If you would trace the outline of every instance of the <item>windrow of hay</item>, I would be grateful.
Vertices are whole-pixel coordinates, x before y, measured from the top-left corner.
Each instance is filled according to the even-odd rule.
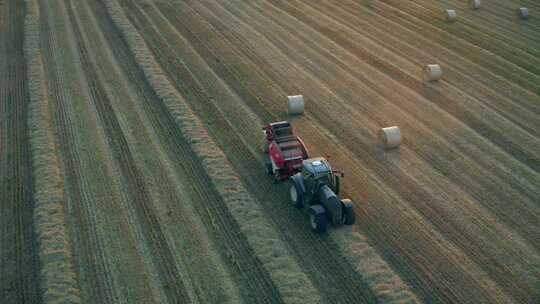
[[[378,253],[373,247],[368,244],[366,236],[353,230],[349,227],[343,227],[333,232],[332,236],[343,255],[354,268],[358,272],[361,274],[364,280],[368,285],[381,303],[421,303],[417,297]]]
[[[27,11],[24,28],[24,52],[27,65],[27,73],[30,99],[28,120],[33,174],[35,207],[34,214],[34,227],[37,237],[40,263],[39,282],[44,303],[80,303],[80,293],[74,269],[72,252],[65,220],[65,198],[63,190],[63,180],[60,170],[58,157],[55,146],[55,140],[44,78],[44,73],[39,44],[40,39],[38,22],[39,18],[39,9],[35,0],[25,0]]]
[[[126,17],[122,9],[116,1],[112,0],[103,1],[113,21],[122,34],[149,83],[156,93],[163,101],[179,126],[181,131],[205,169],[213,185],[222,197],[230,212],[242,231],[258,259],[262,262],[280,293],[283,300],[287,303],[321,303],[321,297],[285,246],[278,234],[271,226],[260,208],[246,190],[224,154],[210,137],[199,119],[193,112],[187,103],[175,90],[151,54],[143,39]]]

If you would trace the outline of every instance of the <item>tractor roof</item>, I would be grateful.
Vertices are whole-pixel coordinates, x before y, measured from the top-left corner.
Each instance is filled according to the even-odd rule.
[[[316,157],[318,158],[311,158],[303,161],[303,166],[309,171],[315,174],[315,175],[320,174],[324,174],[330,171],[331,171],[331,169],[330,165],[327,160],[321,157]]]

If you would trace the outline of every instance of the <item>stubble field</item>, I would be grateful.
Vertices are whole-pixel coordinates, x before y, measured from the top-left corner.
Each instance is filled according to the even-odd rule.
[[[539,303],[540,295],[540,5],[535,1],[486,0],[480,10],[471,10],[465,1],[333,0],[243,0],[0,0],[0,230],[0,303]],[[345,172],[343,195],[355,202],[357,225],[332,229],[325,235],[316,235],[310,230],[307,215],[289,205],[287,184],[274,184],[265,173],[261,151],[261,125],[278,120],[290,120],[313,156],[327,156],[335,167]],[[380,127],[400,126],[404,141],[398,150],[384,151],[376,137]],[[303,116],[291,117],[286,114],[286,96],[304,94],[307,109]],[[445,74],[438,83],[424,83],[420,69],[431,62],[440,64]],[[443,21],[446,8],[456,8],[459,18],[453,24]],[[516,8],[528,6],[531,16],[526,22],[517,17]]]

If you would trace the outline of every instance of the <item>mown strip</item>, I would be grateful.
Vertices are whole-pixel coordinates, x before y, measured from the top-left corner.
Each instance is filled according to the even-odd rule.
[[[116,1],[104,1],[113,21],[122,33],[150,84],[174,117],[184,136],[201,162],[213,185],[220,194],[258,258],[260,259],[275,283],[284,301],[288,303],[316,303],[321,302],[321,297],[288,251],[276,232],[264,217],[263,213],[257,205],[253,204],[254,200],[247,192],[228,162],[225,156],[210,137],[199,120],[182,97],[177,94],[155,61],[141,36],[127,19],[121,8]]]
[[[40,267],[39,282],[44,303],[80,303],[80,293],[73,265],[73,260],[70,241],[66,230],[65,213],[65,200],[63,188],[63,179],[61,175],[53,130],[44,80],[44,73],[39,43],[39,12],[36,2],[32,0],[25,0],[27,7],[24,30],[25,34],[24,47],[24,52],[27,64],[27,74],[29,87],[30,103],[28,122],[31,152],[31,157],[34,179],[34,197],[35,201],[34,220],[34,226],[38,241]]]

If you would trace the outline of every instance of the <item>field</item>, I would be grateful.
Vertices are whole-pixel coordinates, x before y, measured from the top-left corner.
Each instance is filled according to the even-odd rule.
[[[301,0],[0,0],[0,303],[540,303],[540,4],[534,0],[487,0],[479,10],[471,10],[464,0],[333,0],[319,1]],[[342,195],[355,201],[357,225],[332,229],[319,236],[310,231],[307,215],[289,205],[287,183],[276,184],[265,174],[261,144],[261,125],[277,120],[290,120],[314,156],[327,156],[334,167],[345,172]],[[399,125],[404,139],[399,149],[384,151],[377,136],[381,127]],[[287,116],[286,96],[303,94],[307,103],[304,116]],[[422,66],[438,62],[445,73],[441,81],[428,84],[422,79]],[[446,8],[456,8],[458,16],[454,23],[444,22]],[[531,18],[520,21],[515,9],[528,6]]]

